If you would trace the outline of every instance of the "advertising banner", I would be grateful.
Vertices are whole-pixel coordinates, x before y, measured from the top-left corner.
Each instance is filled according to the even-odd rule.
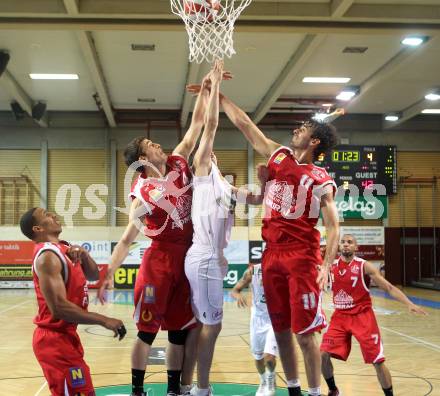
[[[224,251],[225,258],[227,259],[228,263],[241,264],[249,264],[249,252],[248,254],[249,246],[249,240],[233,240],[229,242],[228,247]]]
[[[143,256],[145,251],[151,244],[151,240],[146,240],[144,241],[138,241],[134,242],[130,245],[129,252],[126,258],[122,264],[131,265],[135,264],[140,265]],[[111,245],[111,252],[113,252],[115,245],[116,247],[117,242],[112,242]]]
[[[29,264],[25,265],[0,265],[0,281],[32,281],[32,265]]]
[[[266,243],[261,240],[257,240],[259,241],[249,241],[249,262],[253,264],[257,264],[262,262],[262,255],[265,248]]]
[[[139,270],[139,264],[124,264],[114,273],[114,287],[118,289],[133,289],[135,284],[136,277]]]
[[[0,241],[0,265],[4,264],[9,265],[13,265],[32,264],[33,251],[35,244],[31,241]]]
[[[111,243],[108,241],[101,240],[103,241],[69,241],[71,245],[78,245],[85,249],[95,261],[98,264],[107,264],[111,255]]]
[[[135,284],[137,274],[139,270],[139,265],[131,264],[123,264],[116,272],[114,276],[114,284],[115,288],[120,289],[133,289]],[[233,288],[238,281],[240,280],[248,266],[245,264],[229,264],[227,273],[223,281],[223,288]]]
[[[355,197],[349,196],[341,197],[336,195],[335,202],[340,218],[351,219],[380,219],[387,218],[388,214],[388,206],[387,208],[388,201],[386,196],[372,196],[367,200],[362,196]]]
[[[228,271],[223,281],[223,287],[226,288],[233,288],[236,284],[242,277],[244,273],[248,267],[248,265],[242,264],[229,264],[228,269]]]
[[[342,226],[340,229],[340,235],[347,234],[351,234],[356,238],[358,245],[384,245],[385,239],[384,227],[380,226],[345,226],[347,227]],[[321,245],[326,245],[325,232],[325,227],[320,226],[317,227],[321,234]]]

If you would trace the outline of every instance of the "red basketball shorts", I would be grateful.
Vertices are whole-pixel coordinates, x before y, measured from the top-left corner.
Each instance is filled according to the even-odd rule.
[[[134,317],[138,330],[146,332],[156,333],[160,330],[178,330],[189,329],[195,326],[196,321],[191,308],[189,284],[184,271],[184,261],[188,246],[161,242],[153,242],[152,246],[145,252],[136,281],[134,293],[135,309]]]
[[[263,254],[262,266],[263,270],[263,284],[269,313],[274,331],[279,332],[291,329],[294,334],[305,334],[318,331],[327,326],[325,315],[322,309],[322,294],[316,281],[318,275],[316,259],[311,255],[298,248],[298,244],[268,244]]]
[[[34,332],[33,339],[33,347],[34,353],[42,369],[52,396],[95,396],[95,392],[93,386],[89,368],[83,359],[84,353],[78,334],[74,331],[62,332],[37,327]]]
[[[340,310],[336,310],[332,316],[328,330],[324,335],[321,346],[321,350],[329,353],[332,357],[346,361],[350,353],[352,335],[356,338],[360,345],[365,363],[380,363],[385,361],[383,346],[379,329],[375,315],[371,308],[368,308],[356,314],[347,314]]]

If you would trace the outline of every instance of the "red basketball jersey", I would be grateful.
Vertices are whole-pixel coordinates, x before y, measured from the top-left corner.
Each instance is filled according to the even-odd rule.
[[[131,198],[138,198],[144,205],[147,212],[145,219],[145,225],[144,232],[146,236],[154,240],[179,243],[182,244],[190,244],[192,240],[193,230],[191,219],[192,187],[191,182],[192,174],[186,159],[177,155],[170,155],[167,161],[167,173],[165,177],[161,178],[147,178],[144,174],[140,174],[133,184],[130,195]]]
[[[365,260],[358,257],[354,256],[353,260],[347,264],[340,256],[332,266],[331,271],[333,299],[334,308],[349,314],[355,314],[360,312],[369,307],[372,308],[372,303],[369,290],[370,282],[370,277],[364,273],[364,268]]]
[[[315,250],[319,251],[320,239],[320,232],[315,228],[319,216],[321,195],[324,187],[330,184],[336,191],[336,185],[324,168],[318,167],[313,164],[300,164],[293,155],[292,150],[286,147],[281,147],[272,154],[268,162],[269,178],[265,193],[265,216],[263,220],[262,236],[265,241],[275,243],[289,243],[298,242],[313,249],[313,254],[321,261]]]
[[[66,289],[67,300],[81,308],[87,311],[88,303],[88,289],[86,280],[80,263],[73,263],[66,254],[69,248],[69,244],[61,240],[59,243],[39,243],[35,245],[33,257],[33,278],[38,305],[38,313],[33,322],[38,326],[43,328],[47,328],[55,330],[76,330],[77,324],[64,321],[53,317],[42,293],[40,287],[38,275],[38,271],[35,264],[39,256],[46,251],[50,251],[57,255],[62,264],[64,281]]]

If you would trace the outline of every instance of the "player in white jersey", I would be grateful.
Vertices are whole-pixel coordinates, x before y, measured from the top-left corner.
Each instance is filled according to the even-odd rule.
[[[232,297],[236,299],[239,307],[247,307],[247,302],[245,296],[240,292],[245,288],[250,285],[252,290],[252,299],[250,329],[250,343],[251,351],[255,359],[255,364],[260,376],[260,384],[255,396],[274,396],[276,391],[275,378],[276,355],[278,357],[278,348],[267,308],[262,279],[262,271],[261,264],[256,264],[251,266],[244,272],[243,276],[230,293]]]
[[[234,202],[237,196],[237,189],[228,183],[222,176],[216,164],[216,158],[212,151],[219,115],[219,88],[223,72],[223,62],[217,60],[212,70],[204,80],[202,87],[210,91],[205,120],[205,126],[199,147],[194,157],[193,166],[193,190],[192,217],[194,233],[193,238],[193,244],[187,253],[185,261],[185,272],[191,286],[191,300],[194,313],[201,325],[198,347],[197,364],[198,385],[190,393],[200,396],[212,394],[209,385],[209,374],[216,340],[221,329],[221,323],[223,315],[223,279],[227,271],[227,262],[224,256],[223,251],[229,240],[233,219]],[[251,204],[262,203],[262,194],[255,196],[245,192],[246,202]],[[264,169],[260,168],[259,178],[266,177]]]

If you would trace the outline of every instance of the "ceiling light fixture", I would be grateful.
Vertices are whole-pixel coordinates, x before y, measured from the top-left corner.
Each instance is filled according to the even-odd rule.
[[[398,115],[394,114],[390,114],[385,116],[385,120],[390,122],[394,122],[398,121],[400,117]]]
[[[428,93],[425,97],[426,100],[435,101],[440,100],[440,93],[439,91],[436,91]]]
[[[425,40],[425,38],[421,37],[413,36],[409,36],[407,37],[406,37],[400,42],[404,45],[412,47],[416,47],[421,45]]]
[[[349,87],[347,87],[342,90],[336,97],[337,100],[344,101],[348,101],[352,99],[353,97],[357,95],[359,91],[359,87],[353,86]]]
[[[425,114],[440,114],[440,109],[426,109],[422,110],[422,113]]]
[[[304,77],[302,81],[304,83],[320,83],[339,84],[343,84],[348,83],[351,79],[352,78],[344,77]]]
[[[46,74],[33,73],[29,74],[30,78],[34,80],[78,80],[79,78],[78,74]]]
[[[315,113],[312,118],[313,119],[316,121],[320,122],[324,122],[324,121],[329,115],[330,114],[322,113]]]

